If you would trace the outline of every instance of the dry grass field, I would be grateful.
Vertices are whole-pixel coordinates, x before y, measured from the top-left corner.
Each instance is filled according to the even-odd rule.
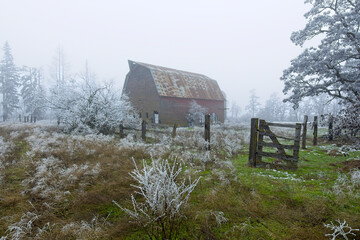
[[[171,128],[168,135],[149,131],[147,142],[143,142],[136,134],[129,133],[126,138],[121,139],[117,136],[89,135],[84,136],[64,134],[54,125],[7,124],[3,123],[0,128],[0,239],[149,239],[147,234],[155,224],[141,224],[141,219],[135,221],[124,209],[133,210],[132,193],[138,204],[147,203],[145,197],[135,193],[137,182],[129,173],[133,172],[136,164],[141,172],[143,160],[150,165],[154,160],[168,159],[170,166],[176,161],[182,168],[176,180],[180,183],[189,184],[189,177],[193,180],[201,178],[178,213],[176,221],[178,232],[173,239],[331,239],[333,230],[323,224],[338,224],[336,220],[345,221],[353,229],[360,229],[360,150],[322,141],[317,147],[310,146],[305,150],[301,150],[298,170],[294,172],[289,171],[254,168],[247,167],[249,130],[243,127],[235,129],[216,127],[212,128],[211,143],[211,152],[204,151],[203,129],[178,129],[176,138],[171,138]],[[360,239],[360,232],[353,230],[355,236],[348,234],[349,239]],[[113,201],[119,204],[123,209],[119,208]],[[336,239],[342,239],[340,234]]]

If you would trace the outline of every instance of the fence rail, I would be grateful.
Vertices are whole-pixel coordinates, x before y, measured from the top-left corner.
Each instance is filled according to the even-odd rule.
[[[301,123],[291,124],[272,123],[256,118],[252,118],[251,121],[250,146],[249,147],[249,158],[248,165],[255,167],[267,167],[276,168],[297,169],[297,164],[299,157],[300,140],[301,130]],[[276,127],[291,128],[295,129],[294,138],[279,136],[273,132],[270,128],[270,126]],[[272,158],[286,163],[282,165],[275,164],[275,161],[271,162],[264,162],[262,157]],[[294,144],[282,144],[277,138],[294,141]],[[268,152],[264,151],[264,147],[276,149],[276,152]],[[270,138],[271,142],[264,141],[264,137]],[[285,150],[292,150],[292,155],[289,155]]]

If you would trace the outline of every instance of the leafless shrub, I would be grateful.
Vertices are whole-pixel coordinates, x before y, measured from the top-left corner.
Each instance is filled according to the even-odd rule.
[[[341,222],[340,220],[335,221],[340,225],[335,224],[332,222],[329,223],[331,224],[324,224],[325,227],[328,228],[334,232],[330,234],[325,234],[325,236],[329,236],[331,240],[335,240],[338,236],[340,236],[347,240],[348,240],[350,235],[355,236],[357,235],[352,231],[359,231],[359,229],[352,229],[346,222],[346,220],[343,221],[345,222]]]
[[[124,211],[138,224],[145,227],[145,230],[151,239],[175,239],[178,234],[180,224],[180,220],[182,216],[181,211],[185,206],[191,193],[197,184],[200,178],[191,183],[190,177],[187,185],[184,180],[179,183],[177,180],[182,170],[182,166],[175,161],[171,166],[168,160],[153,160],[149,165],[143,160],[143,167],[140,171],[134,160],[135,168],[130,174],[133,179],[137,182],[137,185],[131,185],[138,189],[134,192],[144,198],[144,202],[138,202],[133,195],[131,197],[133,206],[133,210],[121,207],[116,201],[112,202]]]
[[[17,240],[22,239],[25,237],[29,237],[33,235],[34,233],[33,224],[39,217],[39,215],[35,213],[31,212],[28,212],[23,214],[19,222],[14,223],[9,226],[7,231],[7,235],[1,238],[7,239],[8,238],[13,240]]]

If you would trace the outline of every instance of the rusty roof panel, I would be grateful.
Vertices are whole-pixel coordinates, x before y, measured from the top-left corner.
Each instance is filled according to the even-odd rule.
[[[204,75],[200,74],[167,68],[138,62],[133,62],[148,68],[151,72],[157,89],[160,96],[175,97],[183,98],[202,99],[220,100],[224,100],[223,95],[216,81]]]

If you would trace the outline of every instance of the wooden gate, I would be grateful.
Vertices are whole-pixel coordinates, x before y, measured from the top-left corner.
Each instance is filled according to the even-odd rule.
[[[272,123],[261,120],[257,118],[251,118],[251,133],[250,137],[249,158],[248,164],[252,167],[263,167],[279,169],[289,169],[296,170],[299,157],[300,140],[301,130],[301,123],[292,124]],[[291,138],[283,136],[277,136],[272,130],[271,132],[270,126],[284,128],[291,128],[295,129],[295,133],[294,138]],[[280,143],[279,138],[288,142],[293,140],[293,144],[284,143]],[[263,157],[274,159],[272,162],[264,162]],[[288,154],[289,150],[292,151],[292,154]],[[265,141],[270,139],[272,141]],[[272,150],[276,148],[276,151]]]

